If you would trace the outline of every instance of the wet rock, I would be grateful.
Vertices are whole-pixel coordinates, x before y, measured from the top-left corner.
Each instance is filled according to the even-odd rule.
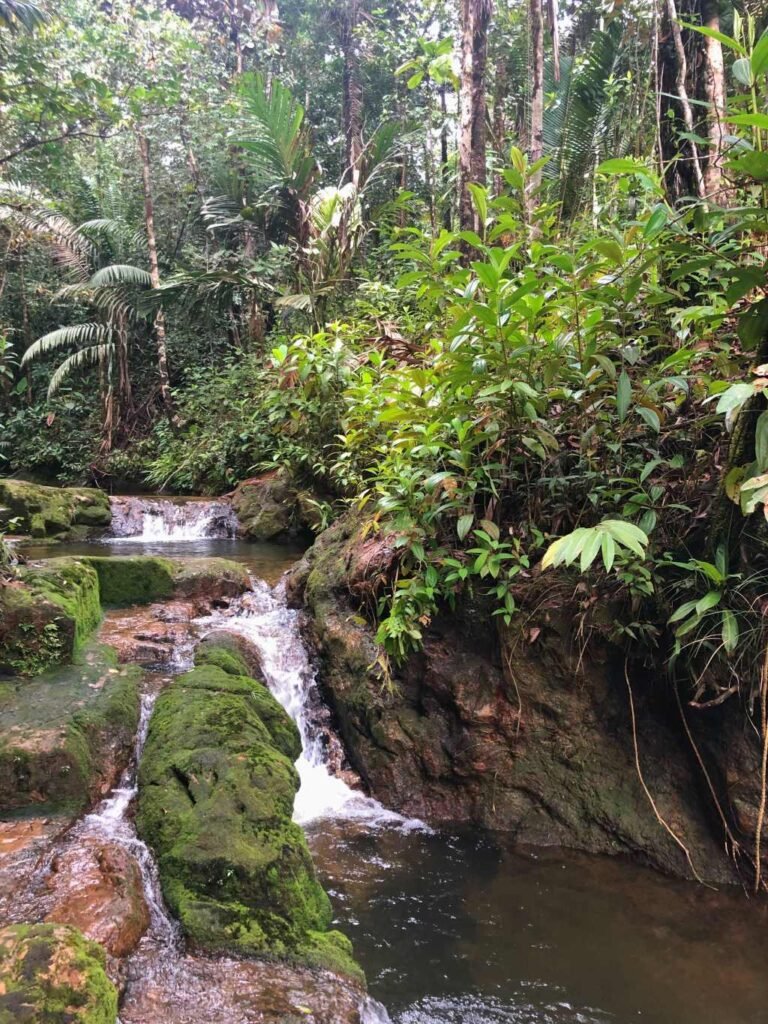
[[[111,520],[111,510],[108,496],[100,490],[88,488],[59,488],[38,485],[19,480],[1,479],[0,484],[0,526],[5,526],[12,519],[20,519],[20,529],[36,538],[51,537],[62,539],[85,536],[90,531],[108,526]]]
[[[113,609],[106,614],[98,636],[115,650],[120,663],[131,663],[151,667],[164,667],[175,662],[183,651],[191,648],[194,629],[192,621],[198,613],[197,606],[190,601],[172,601],[161,605],[133,606],[126,609]]]
[[[199,614],[246,591],[250,585],[247,571],[240,564],[221,558],[170,559],[157,556],[85,556],[80,560],[94,568],[98,575],[102,604],[120,607],[136,604],[143,604],[174,598],[193,601]]]
[[[283,468],[243,481],[232,494],[232,504],[238,519],[243,536],[258,541],[269,541],[291,536],[301,531],[297,491],[289,475]]]
[[[53,897],[53,905],[46,915],[46,921],[75,926],[88,939],[98,942],[113,957],[123,957],[133,951],[149,925],[149,912],[144,894],[141,873],[138,863],[122,845],[84,835],[53,858],[46,884]]]
[[[39,901],[36,883],[36,875],[43,864],[54,839],[70,825],[69,817],[32,817],[14,819],[0,822],[0,923],[4,925],[10,923],[39,920]]]
[[[214,663],[210,646],[205,654],[209,662],[176,679],[158,698],[139,772],[137,828],[156,853],[164,897],[194,945],[206,950],[286,956],[360,977],[346,937],[328,930],[331,919],[330,902],[316,879],[303,831],[290,819],[299,779],[293,763],[301,747],[296,727],[264,685],[237,672],[241,667],[231,649],[222,649],[227,656],[227,670]]]
[[[593,646],[589,653],[575,649],[563,609],[543,609],[536,617],[536,632],[519,636],[505,665],[494,618],[481,603],[464,603],[455,614],[441,613],[426,631],[423,651],[407,661],[389,686],[376,667],[379,654],[372,629],[361,610],[391,573],[396,551],[392,537],[363,537],[355,520],[349,516],[322,535],[292,576],[293,601],[305,600],[322,660],[320,684],[336,715],[352,763],[376,798],[397,810],[436,823],[471,823],[511,832],[519,841],[539,845],[560,845],[597,853],[624,853],[670,873],[691,877],[692,869],[678,845],[658,821],[637,775],[622,658],[616,650]],[[659,690],[638,678],[635,687],[638,747],[645,781],[663,817],[688,846],[695,869],[703,878],[734,881],[733,870],[714,834],[685,742]]]
[[[141,955],[131,967],[131,974],[120,1010],[121,1024],[204,1024],[340,1024],[361,1024],[359,1008],[364,997],[360,986],[332,974],[280,963],[196,957],[187,955],[179,958],[168,956],[150,964],[142,962]]]
[[[233,675],[239,675],[257,678],[261,675],[260,657],[256,646],[245,637],[238,634],[219,629],[206,634],[196,647],[194,659],[196,666],[214,665]]]
[[[0,685],[0,811],[46,805],[53,808],[75,812],[95,801],[113,786],[130,757],[139,714],[138,678],[141,670],[133,666],[117,667],[115,653],[103,645],[91,644],[76,664],[52,670],[32,680],[12,681]]]
[[[55,1024],[114,1024],[117,1014],[118,993],[108,978],[105,969],[105,955],[100,946],[83,938],[75,929],[63,925],[45,924],[41,925],[14,925],[0,930],[0,1022],[6,1024]]]
[[[0,674],[19,676],[35,675],[53,666],[70,660],[96,628],[101,618],[98,579],[94,570],[76,559],[62,558],[40,566],[30,566],[19,569],[16,579],[0,584]]]

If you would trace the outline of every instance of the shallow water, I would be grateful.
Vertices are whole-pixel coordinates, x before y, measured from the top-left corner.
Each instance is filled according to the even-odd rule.
[[[386,1005],[395,1024],[635,1024],[757,1024],[768,1020],[768,937],[766,908],[751,904],[739,890],[722,893],[668,879],[622,861],[555,852],[521,853],[503,836],[409,833],[389,829],[370,832],[320,821],[309,828],[310,843],[321,879],[331,893],[339,926],[350,936],[369,980],[370,993]]]
[[[304,547],[296,543],[279,544],[250,542],[232,538],[202,538],[172,541],[108,538],[103,540],[78,543],[45,544],[32,542],[19,545],[19,552],[30,561],[65,556],[100,556],[157,555],[172,558],[221,557],[241,562],[255,576],[273,582],[302,555]]]

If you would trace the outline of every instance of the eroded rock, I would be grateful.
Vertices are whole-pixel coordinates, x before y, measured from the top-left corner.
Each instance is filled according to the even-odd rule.
[[[112,519],[109,498],[103,491],[91,488],[63,488],[43,486],[19,480],[0,479],[0,526],[6,526],[11,519],[20,519],[20,530],[36,538],[50,537],[71,539],[86,536],[89,532],[107,527]]]

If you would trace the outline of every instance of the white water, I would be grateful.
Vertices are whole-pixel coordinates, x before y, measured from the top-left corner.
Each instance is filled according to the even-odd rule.
[[[386,808],[376,800],[352,788],[330,772],[326,759],[322,733],[313,726],[311,712],[313,692],[316,687],[315,673],[300,632],[298,612],[287,607],[282,583],[271,589],[263,580],[255,580],[251,591],[233,605],[234,613],[218,613],[197,621],[204,628],[228,631],[246,638],[257,650],[266,685],[298,726],[303,750],[296,765],[301,780],[294,807],[294,820],[303,825],[324,818],[364,820],[372,826],[391,825],[405,829],[425,829],[421,821],[406,818]]]
[[[110,498],[112,512],[111,532],[113,541],[142,543],[173,542],[197,540],[207,538],[230,538],[236,536],[238,523],[230,503],[224,499],[179,501],[170,499],[122,497]]]

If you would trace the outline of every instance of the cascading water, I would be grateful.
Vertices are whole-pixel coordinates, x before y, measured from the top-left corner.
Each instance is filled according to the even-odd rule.
[[[425,829],[423,823],[415,819],[408,819],[386,808],[377,801],[354,789],[330,771],[326,757],[326,743],[322,732],[313,721],[312,708],[318,704],[315,673],[300,633],[298,612],[287,607],[283,583],[271,588],[263,580],[253,580],[253,589],[227,610],[197,621],[203,629],[221,629],[246,638],[257,650],[264,678],[271,691],[298,726],[302,743],[302,752],[297,762],[300,784],[294,807],[294,820],[303,825],[322,818],[363,820],[373,825],[394,825],[404,829]]]
[[[112,497],[110,501],[112,512],[111,539],[126,542],[149,543],[198,540],[206,538],[231,538],[236,536],[238,526],[237,519],[231,505],[226,499],[192,500],[128,497]]]

